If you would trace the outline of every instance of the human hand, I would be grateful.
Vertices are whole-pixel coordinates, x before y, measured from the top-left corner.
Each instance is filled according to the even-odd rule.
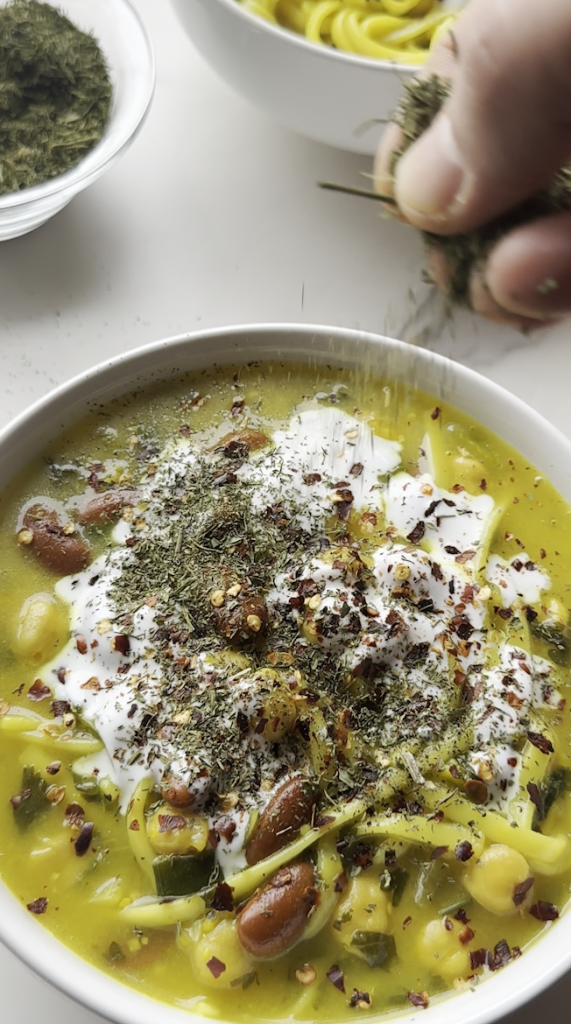
[[[471,0],[447,38],[437,44],[422,72],[423,78],[433,73],[452,82],[451,93],[430,128],[401,157],[392,176],[391,154],[402,145],[402,131],[393,123],[385,133],[375,164],[375,189],[394,199],[403,218],[420,229],[439,235],[454,235],[483,225],[549,185],[556,173],[571,158],[571,4],[564,0]],[[468,296],[474,310],[497,322],[529,330],[556,322],[571,312],[571,210],[550,215],[516,227],[496,243],[484,265],[473,268]],[[429,268],[434,281],[445,292],[450,272],[443,251],[436,246],[430,250]]]

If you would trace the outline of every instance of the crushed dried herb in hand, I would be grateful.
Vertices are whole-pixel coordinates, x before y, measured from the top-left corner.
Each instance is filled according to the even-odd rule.
[[[75,166],[101,138],[109,121],[112,89],[106,60],[93,36],[80,30],[64,15],[50,5],[33,0],[13,0],[7,6],[0,8],[0,195],[22,190],[49,180]]]
[[[451,303],[471,308],[470,283],[473,272],[484,264],[493,247],[506,235],[516,227],[542,217],[571,209],[571,166],[565,166],[558,172],[549,186],[499,217],[479,227],[464,233],[448,236],[422,232],[426,246],[439,248],[444,254],[449,274],[447,296]],[[402,147],[393,154],[393,171],[399,159],[410,145],[429,127],[450,92],[450,84],[433,75],[424,79],[415,79],[406,85],[404,94],[394,117],[404,136]]]

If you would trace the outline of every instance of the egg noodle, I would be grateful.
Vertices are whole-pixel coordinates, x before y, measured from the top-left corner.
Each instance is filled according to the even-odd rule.
[[[368,57],[410,64],[422,64],[432,43],[442,32],[447,30],[452,20],[449,8],[438,0],[241,0],[241,4],[254,14],[304,36],[312,42]]]

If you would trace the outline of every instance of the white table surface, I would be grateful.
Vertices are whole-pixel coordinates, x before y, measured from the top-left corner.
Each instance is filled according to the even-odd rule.
[[[417,336],[427,317],[409,325],[413,314],[428,293],[421,281],[422,251],[411,230],[381,218],[374,203],[317,190],[315,182],[322,179],[360,185],[371,161],[307,141],[276,125],[243,102],[215,77],[183,34],[167,0],[134,0],[151,33],[157,56],[157,87],[153,108],[141,135],[120,163],[37,232],[0,245],[0,426],[56,385],[112,354],[178,333],[229,324],[277,321],[333,324],[396,335]],[[571,329],[568,325],[526,338],[510,330],[492,327],[463,312],[428,339],[429,346],[477,369],[514,391],[570,436]],[[101,1020],[38,980],[5,949],[0,947],[1,1024],[96,1024]],[[556,1021],[569,1019],[571,975],[531,1005],[509,1018],[510,1024],[535,1024],[539,1016]]]

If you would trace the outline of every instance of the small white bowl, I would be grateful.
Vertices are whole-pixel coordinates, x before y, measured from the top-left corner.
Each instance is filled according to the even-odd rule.
[[[53,4],[83,31],[92,32],[107,60],[113,87],[113,96],[110,121],[100,142],[72,169],[39,185],[0,196],[0,241],[11,239],[34,230],[66,206],[73,197],[93,182],[119,159],[137,135],[147,114],[154,90],[155,68],[153,49],[147,32],[134,8],[128,0],[54,0]],[[7,0],[0,0],[0,6],[6,6]]]
[[[371,372],[417,385],[480,421],[523,453],[571,504],[571,443],[535,411],[481,375],[434,353],[385,338],[350,330],[306,325],[257,325],[220,329],[172,338],[118,357],[79,376],[35,404],[0,433],[0,491],[47,444],[104,402],[153,382],[172,379],[185,372],[231,363],[264,359],[302,362],[311,365],[366,366]],[[39,975],[82,1005],[119,1024],[205,1024],[205,1018],[197,1016],[190,1007],[179,1008],[162,1004],[124,985],[84,961],[52,935],[27,911],[18,898],[0,882],[0,940]],[[485,980],[474,992],[453,994],[431,1004],[427,1010],[401,1011],[393,1017],[394,1023],[451,1024],[490,1024],[534,998],[571,968],[571,913],[569,909],[518,959]],[[348,1011],[347,1019],[355,1020],[354,1011]]]
[[[382,122],[389,120],[397,106],[405,82],[414,74],[415,67],[371,59],[312,43],[303,37],[252,14],[236,0],[171,0],[189,37],[202,56],[225,81],[246,99],[278,122],[309,138],[342,149],[370,155],[375,153],[383,128]]]

